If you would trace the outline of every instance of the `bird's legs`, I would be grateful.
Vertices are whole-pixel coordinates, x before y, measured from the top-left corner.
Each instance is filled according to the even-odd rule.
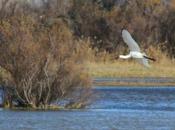
[[[157,61],[155,60],[157,59],[149,57],[145,56],[143,56],[145,58],[153,61]]]

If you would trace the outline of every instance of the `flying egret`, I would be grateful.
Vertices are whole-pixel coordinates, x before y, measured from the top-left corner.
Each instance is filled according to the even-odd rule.
[[[132,37],[128,31],[124,29],[123,31],[122,29],[122,36],[125,43],[129,46],[130,52],[128,55],[119,55],[119,58],[126,59],[130,58],[134,58],[140,63],[146,67],[150,67],[149,63],[148,65],[148,60],[156,61],[156,59],[148,57],[145,53],[141,53],[140,49],[138,45],[134,39]]]

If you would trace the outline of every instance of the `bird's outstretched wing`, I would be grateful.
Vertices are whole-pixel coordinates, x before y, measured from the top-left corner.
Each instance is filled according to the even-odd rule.
[[[135,60],[139,61],[138,62],[148,68],[150,68],[150,66],[148,62],[148,59],[144,58],[139,58]]]
[[[129,47],[130,51],[139,51],[140,53],[140,49],[138,45],[135,40],[134,40],[130,34],[127,30],[122,30],[122,36],[124,41]]]

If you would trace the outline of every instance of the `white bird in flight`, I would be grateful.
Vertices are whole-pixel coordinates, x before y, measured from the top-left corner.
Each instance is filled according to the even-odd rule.
[[[150,67],[149,63],[148,65],[148,60],[156,61],[156,59],[148,57],[145,53],[141,53],[140,49],[138,45],[134,39],[132,37],[128,31],[124,29],[123,31],[122,29],[122,36],[125,43],[129,46],[130,52],[128,55],[119,55],[119,58],[125,59],[134,58],[140,63],[146,67]]]

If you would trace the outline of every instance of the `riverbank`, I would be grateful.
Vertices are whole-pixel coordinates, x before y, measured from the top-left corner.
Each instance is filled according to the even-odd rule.
[[[85,108],[86,105],[83,103],[71,103],[64,106],[65,105],[59,105],[59,103],[57,104],[52,104],[45,106],[44,106],[34,107],[36,108],[28,106],[24,107],[20,106],[16,106],[8,107],[4,106],[1,104],[0,108],[7,109],[7,110],[20,111],[55,111],[66,110],[81,109]]]
[[[114,87],[119,86],[119,87],[124,86],[128,86],[133,87],[131,86],[146,87],[144,86],[151,87],[160,87],[171,86],[175,86],[175,78],[165,77],[167,78],[155,77],[143,77],[141,78],[131,77],[129,78],[94,78],[93,81],[93,85],[96,86],[116,86]]]
[[[93,85],[108,86],[175,86],[175,66],[174,68],[175,63],[174,61],[170,61],[162,63],[151,63],[151,67],[150,68],[146,68],[134,61],[118,61],[114,62],[105,62],[107,63],[101,62],[89,62],[85,65],[87,65],[87,70],[90,76],[93,77]]]

